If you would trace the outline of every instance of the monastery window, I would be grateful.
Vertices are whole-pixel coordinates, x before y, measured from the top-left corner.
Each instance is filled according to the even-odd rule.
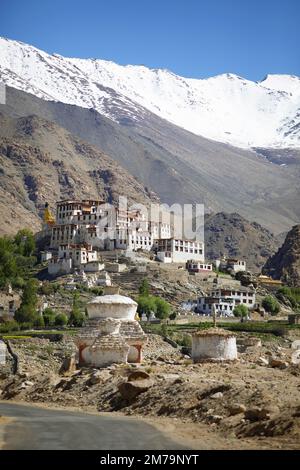
[[[243,299],[243,303],[247,303],[247,300],[245,299]]]
[[[252,304],[253,302],[254,301],[250,299],[248,300],[249,304]]]

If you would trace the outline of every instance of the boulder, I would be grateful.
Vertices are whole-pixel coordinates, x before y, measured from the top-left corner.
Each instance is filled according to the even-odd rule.
[[[130,373],[128,377],[128,381],[131,382],[139,380],[143,380],[151,378],[150,377],[150,375],[146,372],[142,370],[138,370]]]
[[[289,366],[289,363],[280,359],[270,357],[269,364],[272,368],[276,368],[285,369]]]
[[[219,424],[224,418],[223,416],[219,415],[208,415],[207,418],[210,423],[212,423]]]
[[[237,403],[229,406],[228,405],[228,409],[230,416],[234,416],[241,413],[245,413],[246,409],[246,406],[242,404]]]
[[[118,389],[124,399],[130,401],[140,394],[145,392],[154,385],[153,381],[149,379],[145,379],[143,380],[141,379],[139,380],[124,382],[118,385]]]
[[[73,355],[65,357],[61,366],[59,373],[62,374],[72,373],[76,371],[76,364],[75,355]]]
[[[257,359],[257,364],[262,366],[266,366],[269,365],[269,361],[263,357],[259,357],[258,361]]]
[[[93,373],[90,377],[88,381],[89,385],[93,385],[97,384],[101,382],[101,375],[97,373]]]
[[[218,393],[214,393],[213,396],[212,394],[210,398],[215,399],[220,399],[224,397],[222,396],[224,396],[222,392],[216,392]]]
[[[296,365],[300,364],[300,349],[295,351],[294,351],[291,356],[291,363],[295,365]]]
[[[270,419],[271,415],[279,412],[279,408],[275,405],[268,405],[270,406],[259,407],[255,407],[247,409],[244,414],[245,418],[250,421],[257,421],[266,420]]]
[[[28,380],[24,382],[24,383],[26,387],[30,387],[34,385],[34,382]]]
[[[102,371],[97,371],[92,373],[89,378],[87,384],[88,385],[95,385],[110,378],[111,377],[111,373],[109,371],[105,370],[100,370]]]
[[[291,348],[296,350],[300,349],[300,340],[296,340],[292,342],[291,347]]]

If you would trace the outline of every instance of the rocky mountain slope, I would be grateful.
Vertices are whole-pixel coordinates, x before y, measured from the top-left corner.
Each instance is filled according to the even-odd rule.
[[[47,100],[53,100],[88,108],[93,108],[110,118],[115,119],[119,109],[130,119],[143,119],[143,108],[174,124],[198,135],[244,148],[257,147],[300,147],[299,125],[300,121],[300,77],[285,75],[270,75],[260,82],[252,82],[234,74],[226,74],[206,79],[190,79],[178,76],[168,70],[150,69],[144,66],[122,66],[111,62],[95,59],[86,59],[66,58],[56,54],[51,55],[32,46],[16,41],[0,38],[0,77],[6,84],[30,93]]]
[[[126,195],[130,202],[140,202],[146,204],[157,200],[156,194],[148,192],[135,178],[113,160],[96,148],[74,136],[54,123],[35,116],[28,116],[15,119],[0,113],[0,210],[1,224],[0,233],[14,233],[18,228],[27,227],[36,230],[40,229],[42,212],[46,201],[54,208],[56,200],[63,198],[103,198],[112,202],[117,202],[120,194]]]
[[[289,231],[283,244],[275,254],[268,259],[263,269],[266,274],[270,275],[275,279],[280,279],[292,287],[300,287],[300,225],[296,225]]]
[[[204,203],[206,211],[217,213],[221,211],[241,213],[248,220],[256,220],[276,233],[285,231],[300,219],[300,211],[298,181],[300,170],[300,152],[293,150],[295,162],[291,165],[282,166],[270,162],[265,156],[202,138],[173,125],[144,109],[143,119],[137,120],[127,117],[118,110],[119,123],[107,118],[93,109],[88,109],[57,102],[43,100],[31,94],[7,87],[7,96],[6,105],[0,105],[0,111],[13,117],[25,116],[34,114],[57,124],[77,136],[96,146],[136,177],[145,186],[159,195],[162,202],[170,204],[177,203]]]
[[[222,212],[217,214],[207,216],[205,222],[205,237],[206,257],[213,260],[222,256],[232,257],[236,257],[247,260],[247,266],[250,270],[259,271],[262,266],[271,254],[275,252],[279,245],[277,240],[273,234],[256,222],[250,222],[236,213],[226,213]]]

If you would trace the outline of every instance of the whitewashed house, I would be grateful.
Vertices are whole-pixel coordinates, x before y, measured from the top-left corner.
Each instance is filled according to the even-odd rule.
[[[215,261],[216,267],[218,269],[222,271],[226,271],[230,273],[236,273],[242,271],[246,271],[246,261],[235,258],[225,258],[220,260],[219,259]]]
[[[165,263],[185,263],[189,260],[192,259],[196,261],[204,262],[204,243],[196,240],[186,240],[180,239],[170,238],[168,239],[160,239],[156,241],[156,251],[158,260]]]
[[[255,290],[247,287],[240,286],[238,289],[228,288],[217,288],[211,291],[208,296],[202,296],[198,298],[196,310],[197,312],[202,314],[211,315],[213,310],[213,305],[215,305],[217,313],[222,316],[233,316],[233,312],[236,306],[243,304],[250,310],[254,309],[256,305],[255,303],[256,297]]]
[[[186,264],[186,268],[189,272],[194,273],[211,273],[213,272],[213,268],[212,264],[208,263],[191,260],[188,260]]]
[[[98,259],[98,255],[97,251],[93,250],[91,245],[64,244],[60,244],[59,247],[57,256],[53,256],[48,266],[48,270],[49,274],[53,275],[62,274],[67,274],[77,269],[88,268],[88,270],[95,272],[95,268],[102,269],[102,266]]]

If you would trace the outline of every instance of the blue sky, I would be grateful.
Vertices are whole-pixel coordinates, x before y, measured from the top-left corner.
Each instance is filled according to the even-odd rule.
[[[102,58],[124,64],[142,64],[155,68],[166,68],[184,76],[202,78],[222,73],[231,72],[253,80],[261,80],[268,73],[284,73],[300,75],[300,0],[79,0],[0,0],[0,35],[32,44],[51,53],[55,52],[67,56]]]

